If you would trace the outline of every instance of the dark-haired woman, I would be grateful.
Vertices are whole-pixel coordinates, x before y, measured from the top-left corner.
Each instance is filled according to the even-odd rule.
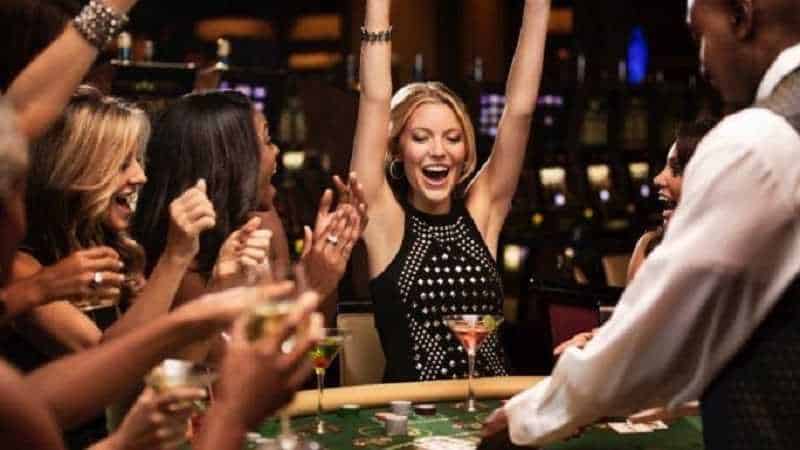
[[[138,211],[134,222],[136,237],[143,245],[148,255],[159,255],[164,247],[164,231],[167,221],[164,206],[196,178],[205,178],[208,184],[207,195],[218,213],[215,227],[201,237],[200,250],[191,268],[182,281],[177,303],[192,300],[213,286],[221,276],[212,270],[216,260],[221,261],[217,269],[227,271],[227,255],[235,248],[240,238],[231,234],[241,228],[251,238],[263,239],[258,222],[251,217],[259,211],[262,193],[268,190],[278,150],[272,141],[267,122],[245,95],[230,91],[208,91],[188,95],[175,102],[164,111],[156,125],[148,150],[149,181],[142,190],[140,201],[147,206]],[[353,245],[358,238],[359,221],[354,208],[345,205],[333,212],[320,210],[322,220],[318,220],[313,234],[313,244],[306,246],[312,252],[306,261],[311,269],[307,271],[312,283],[324,295],[333,288],[343,272],[330,263],[347,260]],[[267,263],[269,254],[265,251],[253,252],[241,262],[254,266]],[[205,347],[191,357],[204,358]]]

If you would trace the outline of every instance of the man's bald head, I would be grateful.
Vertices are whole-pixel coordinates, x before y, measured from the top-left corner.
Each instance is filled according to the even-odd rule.
[[[800,0],[687,0],[687,21],[699,44],[702,69],[729,105],[746,106],[752,103],[761,78],[780,52],[800,41]]]

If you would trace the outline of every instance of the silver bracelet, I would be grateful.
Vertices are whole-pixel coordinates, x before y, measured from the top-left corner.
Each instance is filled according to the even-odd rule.
[[[361,32],[361,41],[366,43],[387,42],[391,41],[393,27],[390,25],[388,29],[381,31],[373,32],[367,31],[366,27],[363,26],[360,28]]]
[[[122,29],[129,21],[128,15],[118,13],[98,0],[91,0],[72,21],[77,31],[91,44],[99,50],[102,50]]]

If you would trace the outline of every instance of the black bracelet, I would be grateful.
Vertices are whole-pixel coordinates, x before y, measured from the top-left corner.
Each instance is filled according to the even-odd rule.
[[[361,41],[366,43],[387,42],[391,41],[393,27],[391,26],[386,30],[374,32],[367,31],[366,27],[363,26],[360,28],[361,32]]]

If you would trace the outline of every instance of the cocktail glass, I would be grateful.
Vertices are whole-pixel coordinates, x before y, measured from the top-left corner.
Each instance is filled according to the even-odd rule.
[[[498,327],[503,320],[503,316],[495,315],[464,314],[460,315],[447,315],[442,318],[467,352],[468,362],[468,394],[466,404],[466,409],[469,413],[477,411],[472,382],[477,351],[483,343]]]
[[[325,328],[322,337],[311,351],[310,356],[313,362],[317,379],[318,395],[317,412],[315,422],[311,431],[316,434],[322,434],[339,431],[338,427],[327,423],[322,418],[322,404],[324,389],[324,378],[326,371],[341,349],[346,338],[350,337],[350,331],[345,329],[335,328]]]

